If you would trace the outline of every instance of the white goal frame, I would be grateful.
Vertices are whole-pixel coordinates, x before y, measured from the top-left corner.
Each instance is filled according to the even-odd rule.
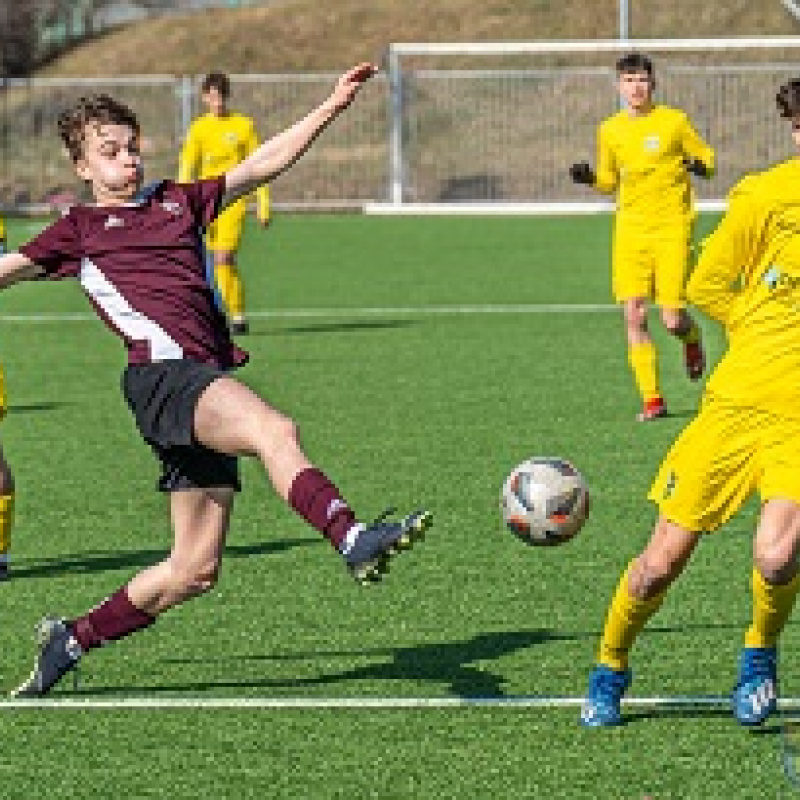
[[[410,57],[492,56],[606,54],[611,56],[631,51],[654,53],[692,51],[697,53],[771,50],[796,51],[797,72],[800,76],[800,36],[770,36],[703,39],[674,39],[543,41],[396,43],[390,45],[386,59],[386,67],[389,84],[389,182],[387,202],[366,204],[365,212],[376,214],[485,214],[489,213],[562,215],[602,213],[614,208],[613,202],[603,200],[589,201],[550,202],[538,200],[511,202],[501,200],[477,202],[459,201],[413,202],[407,198],[404,170],[405,149],[404,134],[404,83],[403,60]],[[724,207],[723,198],[716,197],[697,203],[699,210],[718,210]],[[767,70],[771,65],[759,64],[749,68]],[[698,70],[719,68],[697,66]]]

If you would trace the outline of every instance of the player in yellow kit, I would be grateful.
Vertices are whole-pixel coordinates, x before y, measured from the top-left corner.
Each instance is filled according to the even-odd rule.
[[[708,381],[701,409],[670,449],[654,481],[649,495],[661,512],[649,542],[623,575],[610,605],[581,721],[592,727],[620,722],[620,699],[631,681],[627,655],[638,633],[659,608],[667,590],[684,568],[703,533],[714,531],[734,515],[752,492],[760,493],[761,511],[753,545],[754,563],[752,574],[753,618],[745,637],[732,703],[735,716],[744,725],[758,725],[777,708],[777,640],[790,615],[800,584],[797,559],[800,546],[800,253],[800,155],[757,175],[746,177],[732,190],[726,215],[705,246],[686,290],[689,300],[725,326],[729,348]],[[776,97],[781,115],[791,121],[793,141],[800,152],[800,80],[793,80],[782,87]]]
[[[683,343],[687,373],[692,380],[700,379],[705,366],[699,328],[685,309],[684,288],[688,273],[693,208],[689,172],[705,177],[713,174],[714,153],[695,131],[684,112],[653,102],[654,74],[649,57],[633,52],[617,61],[618,89],[625,107],[599,126],[596,172],[585,161],[571,166],[571,179],[607,193],[617,192],[617,203],[612,260],[612,278],[615,300],[624,307],[629,361],[643,404],[640,420],[656,419],[668,413],[658,380],[657,354],[647,326],[648,303],[653,299],[660,308],[662,321],[668,331]]]
[[[251,118],[229,111],[230,81],[224,73],[213,72],[206,76],[202,85],[202,100],[208,111],[190,126],[181,154],[179,176],[179,181],[188,182],[195,177],[208,178],[224,174],[253,152],[259,146],[254,124]],[[221,297],[233,333],[244,334],[248,329],[244,308],[244,288],[236,260],[246,213],[246,199],[243,198],[230,206],[209,226],[205,245],[212,255],[216,287]],[[269,191],[265,185],[257,190],[257,216],[262,225],[267,226],[270,220]]]
[[[15,489],[13,475],[1,447],[0,448],[0,582],[8,577],[8,552],[10,545],[10,534],[14,515]],[[2,368],[0,368],[0,420],[6,415],[6,403],[5,382]],[[0,255],[5,254],[6,250],[5,225],[2,217],[0,217]]]

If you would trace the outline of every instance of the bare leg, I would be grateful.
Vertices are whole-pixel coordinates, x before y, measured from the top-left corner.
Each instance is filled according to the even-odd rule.
[[[648,329],[647,315],[648,311],[648,301],[644,298],[631,298],[623,302],[623,310],[626,328],[627,343],[629,347],[649,343],[653,343]]]
[[[137,574],[127,586],[128,597],[137,608],[153,617],[186,600],[210,590],[216,584],[235,493],[229,488],[195,489],[173,492],[170,496],[174,539],[172,551],[167,559]]]
[[[628,588],[632,597],[642,600],[648,600],[666,591],[674,580],[679,576],[688,562],[700,538],[700,534],[691,532],[661,516],[657,521],[650,539],[642,553],[632,562],[628,575]]]
[[[235,455],[254,455],[261,461],[278,493],[284,499],[288,499],[289,491],[296,476],[312,466],[299,446],[296,428],[292,420],[270,406],[247,387],[232,378],[223,377],[213,382],[201,395],[195,411],[194,425],[196,438],[206,446],[219,452]]]
[[[800,546],[800,507],[794,502],[774,497],[763,506],[754,542],[754,559],[755,565],[770,584],[784,584],[792,580],[798,573],[797,557]]]
[[[621,577],[607,614],[599,650],[598,663],[619,671],[627,669],[628,654],[636,638],[647,622],[659,609],[670,585],[683,570],[699,540],[699,534],[691,532],[661,516],[658,520],[650,539],[642,553],[631,562],[627,570]]]

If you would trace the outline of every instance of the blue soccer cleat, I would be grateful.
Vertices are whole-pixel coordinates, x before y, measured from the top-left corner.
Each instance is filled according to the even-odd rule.
[[[733,692],[732,700],[734,715],[740,724],[748,726],[758,726],[777,709],[777,648],[771,648],[745,648],[741,651],[738,680]]]
[[[631,683],[632,675],[630,670],[621,671],[612,669],[603,665],[599,665],[594,668],[590,677],[589,690],[581,709],[580,722],[584,727],[607,727],[619,725],[621,721],[620,703],[623,695]]]
[[[385,517],[394,511],[390,509],[374,522],[354,530],[355,535],[352,541],[346,543],[342,551],[348,568],[356,581],[364,586],[379,582],[388,570],[389,560],[400,552],[411,548],[416,541],[422,539],[432,520],[430,512],[420,510],[397,521],[385,521]]]

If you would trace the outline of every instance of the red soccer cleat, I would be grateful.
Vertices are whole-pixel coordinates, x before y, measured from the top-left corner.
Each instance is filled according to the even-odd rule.
[[[693,381],[697,381],[703,374],[705,367],[705,355],[700,341],[695,343],[688,343],[684,345],[684,358],[687,375]]]
[[[667,416],[667,410],[665,402],[662,397],[657,397],[645,402],[643,409],[637,416],[637,421],[643,422],[665,417]]]

